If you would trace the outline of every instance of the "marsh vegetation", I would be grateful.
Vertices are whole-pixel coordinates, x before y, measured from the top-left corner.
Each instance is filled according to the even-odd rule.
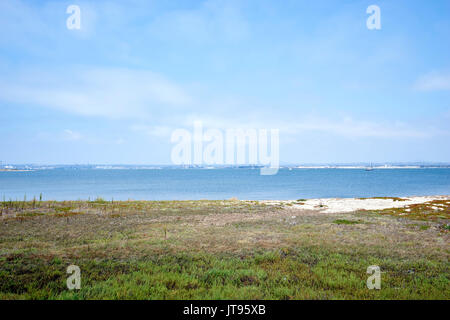
[[[267,204],[255,201],[110,201],[100,199],[89,201],[60,201],[24,200],[22,201],[2,201],[0,205],[2,215],[0,221],[0,298],[5,299],[312,299],[449,299],[449,233],[450,202],[445,200],[402,208],[344,213],[326,213],[283,204]],[[73,263],[81,268],[81,289],[71,291],[66,288],[66,267]],[[381,290],[367,290],[367,266],[378,265],[382,270]]]

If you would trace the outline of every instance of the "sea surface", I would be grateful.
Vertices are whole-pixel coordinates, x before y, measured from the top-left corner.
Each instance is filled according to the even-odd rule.
[[[227,199],[231,198],[259,200],[272,199],[330,198],[428,195],[450,195],[450,168],[400,169],[376,169],[372,171],[361,169],[280,169],[277,175],[261,176],[259,169],[239,168],[223,169],[162,169],[158,170],[140,169],[109,170],[103,169],[60,169],[14,172],[0,172],[0,199],[23,200],[25,195],[28,201],[42,193],[44,200],[61,200],[94,199],[100,197],[106,200],[162,200]]]

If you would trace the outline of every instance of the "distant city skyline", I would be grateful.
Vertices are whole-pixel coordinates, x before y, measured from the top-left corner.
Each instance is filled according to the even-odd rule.
[[[261,0],[153,1],[36,1],[2,0],[0,5],[0,161],[4,164],[88,164],[171,165],[171,133],[178,129],[192,130],[195,121],[202,121],[205,128],[224,130],[232,128],[279,130],[280,164],[375,163],[450,163],[450,2],[445,0],[427,1],[278,1]],[[379,6],[381,14],[381,29],[368,30],[366,23],[370,15],[365,11],[372,5]],[[80,7],[80,29],[67,27],[67,8],[72,5]]]
[[[118,163],[114,164],[90,163],[75,163],[69,164],[47,163],[4,163],[0,162],[0,168],[31,168],[35,169],[46,168],[62,168],[66,167],[91,168],[105,169],[112,168],[150,168],[148,169],[157,168],[209,168],[213,167],[216,168],[263,167],[264,165],[256,164],[248,164],[244,163],[231,165],[227,164],[219,165],[215,164],[185,165],[148,163],[150,164],[122,164]],[[384,162],[380,163],[366,162],[356,162],[354,163],[281,163],[279,168],[308,167],[354,167],[363,168],[368,166],[379,167],[388,167],[392,168],[403,167],[421,167],[425,168],[430,167],[450,167],[450,162]]]

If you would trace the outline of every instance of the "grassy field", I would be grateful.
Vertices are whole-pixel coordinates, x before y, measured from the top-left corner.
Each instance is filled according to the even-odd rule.
[[[132,201],[116,202],[99,199],[95,201],[46,202],[42,201],[0,201],[0,299],[449,299],[449,233],[450,201],[444,200],[408,208],[374,211],[363,211],[341,214],[303,210],[288,203],[266,204],[254,201]],[[67,267],[72,264],[81,267],[81,290],[68,290],[66,286]],[[381,270],[381,290],[370,290],[366,288],[367,266],[378,265]]]

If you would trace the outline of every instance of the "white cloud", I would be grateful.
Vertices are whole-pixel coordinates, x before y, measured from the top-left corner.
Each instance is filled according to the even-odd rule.
[[[185,120],[179,123],[180,127],[185,129],[192,130],[194,121],[201,121],[204,129],[216,129],[224,131],[228,129],[280,129],[280,139],[289,141],[294,137],[298,137],[305,133],[312,132],[324,133],[331,136],[339,136],[350,139],[371,138],[391,139],[408,138],[428,138],[440,135],[450,135],[449,131],[440,130],[435,127],[425,127],[416,125],[412,123],[406,123],[395,121],[386,121],[382,122],[353,119],[349,117],[339,118],[332,118],[325,116],[313,116],[295,117],[295,121],[288,120],[285,118],[272,118],[269,120],[265,117],[260,119],[254,118],[250,120],[243,118],[218,117],[211,114],[197,115],[186,115]],[[134,126],[134,130],[144,132],[153,136],[168,136],[170,131],[176,129],[176,124],[171,127],[156,127]]]
[[[160,75],[144,70],[112,68],[90,68],[82,67],[69,69],[64,72],[56,70],[47,71],[30,69],[20,71],[14,74],[5,74],[0,76],[0,100],[21,104],[34,105],[85,116],[96,116],[117,119],[129,118],[140,123],[130,127],[132,131],[160,138],[170,137],[172,130],[179,127],[189,128],[195,120],[203,120],[204,127],[216,128],[222,130],[230,128],[279,129],[281,134],[293,136],[308,132],[319,132],[351,138],[373,137],[382,138],[424,138],[449,133],[411,124],[404,124],[391,121],[378,122],[370,120],[332,117],[327,115],[310,117],[283,113],[275,116],[242,101],[238,98],[219,102],[207,98],[191,97],[185,88]],[[72,140],[80,140],[83,136],[67,128],[64,138]]]
[[[423,138],[432,136],[435,132],[430,130],[425,130],[422,128],[415,128],[405,124],[393,122],[389,123],[383,123],[372,121],[358,120],[354,120],[350,118],[336,119],[329,119],[322,117],[324,118],[311,118],[303,120],[286,128],[287,133],[300,134],[303,132],[311,131],[322,132],[332,135],[337,135],[349,138],[362,138],[366,137],[387,138]]]
[[[433,73],[428,74],[421,77],[417,80],[414,86],[416,90],[423,91],[446,91],[450,90],[450,74],[445,74],[433,72]]]
[[[65,111],[70,113],[88,116],[99,116],[113,118],[146,118],[151,117],[152,113],[158,112],[162,109],[181,108],[185,106],[190,102],[190,98],[182,87],[168,80],[162,76],[148,71],[114,68],[83,68],[76,69],[43,71],[45,70],[32,70],[22,71],[13,76],[9,75],[0,76],[0,100],[11,102],[52,108]]]
[[[81,133],[75,132],[69,129],[65,129],[64,132],[64,139],[72,141],[76,141],[81,139],[82,137]]]
[[[149,136],[161,138],[170,138],[171,132],[176,129],[174,128],[176,127],[162,126],[153,126],[137,124],[131,126],[131,130],[135,132],[138,132],[143,133]]]

